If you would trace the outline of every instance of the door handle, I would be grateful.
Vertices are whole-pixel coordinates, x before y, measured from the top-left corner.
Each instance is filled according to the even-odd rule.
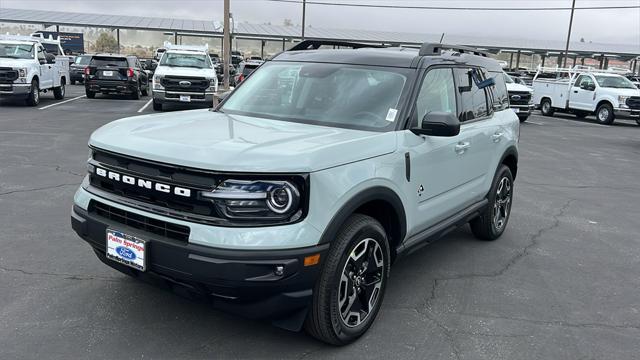
[[[455,147],[455,152],[459,154],[462,154],[467,151],[470,147],[470,143],[468,142],[459,142]]]
[[[501,132],[497,132],[493,134],[492,137],[493,142],[497,142],[501,141],[502,136],[503,138],[504,133]]]

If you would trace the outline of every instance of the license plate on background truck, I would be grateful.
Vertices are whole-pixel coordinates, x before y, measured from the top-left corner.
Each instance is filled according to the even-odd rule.
[[[512,108],[512,109],[516,114],[519,113],[519,108]]]
[[[190,96],[188,95],[180,95],[180,101],[183,102],[190,102],[191,100]]]
[[[146,257],[145,255],[146,245],[145,241],[133,236],[125,234],[117,230],[107,229],[106,236],[107,247],[106,256],[109,259],[136,269],[142,271],[146,271]]]

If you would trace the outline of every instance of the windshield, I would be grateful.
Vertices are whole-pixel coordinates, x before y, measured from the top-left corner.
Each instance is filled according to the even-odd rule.
[[[212,68],[211,60],[208,55],[204,54],[197,54],[175,53],[165,53],[160,62],[160,65],[179,67],[207,68]]]
[[[228,97],[220,110],[228,113],[329,126],[376,130],[394,128],[399,101],[410,69],[387,68],[337,64],[270,62],[262,66]]]
[[[613,88],[636,89],[636,86],[628,79],[621,76],[608,76],[596,75],[595,77],[600,87]]]
[[[29,44],[16,44],[0,43],[0,57],[6,58],[29,59],[33,59],[34,57],[33,49],[33,45]]]
[[[89,64],[90,60],[91,60],[91,56],[79,56],[75,58],[75,63],[81,65],[85,65]]]

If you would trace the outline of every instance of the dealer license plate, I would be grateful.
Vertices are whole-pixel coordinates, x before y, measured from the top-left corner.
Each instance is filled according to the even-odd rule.
[[[107,229],[107,248],[106,257],[112,260],[142,271],[146,271],[146,258],[145,254],[146,242],[143,240],[133,236],[125,234],[117,230]]]
[[[190,102],[191,100],[190,96],[188,95],[180,95],[180,101],[183,102]]]
[[[512,108],[512,109],[516,114],[519,113],[519,108]]]
[[[112,77],[113,75],[113,71],[103,71],[102,74],[103,72],[103,76]]]

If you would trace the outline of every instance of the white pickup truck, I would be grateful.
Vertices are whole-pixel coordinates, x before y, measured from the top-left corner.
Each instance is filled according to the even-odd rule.
[[[63,99],[65,94],[65,86],[69,78],[69,59],[65,56],[58,40],[27,36],[9,35],[0,35],[0,98],[23,98],[29,106],[37,106],[40,101],[40,92],[52,91],[56,99]],[[43,45],[52,46],[58,46],[58,56],[48,53]]]
[[[208,46],[173,45],[166,43],[164,52],[161,57],[153,77],[153,110],[162,111],[165,104],[178,103],[212,107],[214,103],[214,94],[217,90],[218,82],[216,71],[209,55]]]
[[[612,71],[599,70],[578,66],[573,68],[539,68],[533,81],[534,97],[534,103],[539,105],[543,116],[553,116],[554,111],[572,113],[581,118],[594,114],[598,123],[610,125],[617,116],[632,118],[640,124],[640,89],[636,88],[633,83],[626,78]]]

